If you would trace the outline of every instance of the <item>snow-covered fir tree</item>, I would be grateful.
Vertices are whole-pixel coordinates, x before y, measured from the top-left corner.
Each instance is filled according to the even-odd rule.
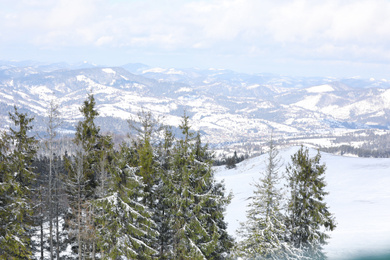
[[[79,259],[86,257],[96,258],[96,247],[95,210],[93,201],[97,198],[100,173],[100,161],[103,149],[105,149],[104,144],[105,139],[100,133],[100,128],[95,124],[95,120],[98,115],[96,108],[96,103],[93,95],[89,94],[80,109],[83,116],[83,120],[77,123],[74,143],[78,148],[72,159],[67,161],[67,166],[69,178],[68,184],[69,203],[71,211],[68,217],[70,228],[75,228],[74,232],[69,232],[70,235],[74,234],[77,238],[77,252]]]
[[[250,259],[293,259],[299,256],[300,251],[296,249],[287,241],[285,241],[286,233],[286,229],[283,208],[283,192],[281,188],[281,178],[279,172],[281,166],[280,161],[279,154],[272,140],[269,143],[269,149],[267,154],[266,169],[262,174],[258,181],[253,184],[255,188],[253,196],[249,198],[251,200],[247,214],[247,221],[241,223],[241,227],[237,232],[241,238],[236,247],[237,255]]]
[[[194,138],[194,133],[190,131],[189,120],[188,116],[184,115],[180,128],[182,132],[182,138],[175,144],[172,166],[170,174],[168,186],[171,187],[171,202],[170,209],[172,213],[171,225],[172,229],[172,258],[177,259],[210,259],[215,252],[214,258],[222,260],[224,256],[220,252],[221,243],[220,238],[224,235],[224,231],[225,226],[218,222],[223,220],[223,212],[226,206],[229,202],[229,197],[226,197],[215,191],[216,187],[210,161],[205,159],[201,146],[200,139]],[[228,245],[226,244],[225,252],[229,251]]]
[[[208,240],[203,239],[201,243],[201,247],[208,259],[227,259],[230,255],[230,251],[233,246],[233,239],[227,232],[227,224],[224,219],[224,215],[227,205],[231,202],[232,194],[226,194],[226,192],[224,184],[215,180],[214,176],[214,172],[211,168],[213,161],[213,155],[209,150],[208,145],[203,145],[201,141],[201,137],[199,133],[197,133],[195,139],[194,149],[195,169],[192,180],[192,183],[194,190],[201,194],[199,196],[195,196],[195,202],[197,203],[201,201],[205,195],[212,195],[202,202],[202,206],[200,210],[200,214],[202,217],[202,222],[208,234],[213,234]]]
[[[170,127],[164,127],[163,132],[163,139],[157,148],[158,178],[155,189],[154,194],[156,200],[154,209],[153,210],[153,218],[156,224],[156,228],[158,233],[157,242],[158,253],[157,258],[161,260],[170,259],[173,251],[173,230],[171,229],[173,213],[171,209],[172,199],[172,183],[170,179],[172,171],[172,162],[174,139],[173,134]]]
[[[0,259],[25,259],[31,257],[32,251],[30,241],[31,243],[29,232],[32,228],[32,215],[33,211],[31,203],[31,199],[32,183],[35,181],[36,175],[33,170],[32,163],[37,151],[37,143],[36,138],[28,135],[32,127],[33,118],[29,117],[24,113],[20,113],[16,107],[14,107],[14,114],[10,113],[10,118],[16,128],[10,128],[9,133],[4,133],[1,138],[0,145],[0,244]]]
[[[97,222],[98,245],[102,259],[121,259],[125,257],[128,259],[153,259],[153,256],[157,254],[157,250],[152,247],[155,243],[157,235],[154,223],[151,216],[151,210],[142,202],[144,195],[143,193],[144,189],[142,178],[135,173],[139,170],[136,164],[136,151],[126,144],[122,144],[120,151],[116,156],[114,169],[111,173],[107,196],[100,198],[95,201],[99,214],[96,218]]]
[[[160,131],[161,127],[158,119],[154,118],[151,112],[147,112],[143,110],[138,114],[138,118],[137,122],[129,120],[130,128],[135,130],[135,135],[133,138],[132,143],[136,152],[136,158],[139,171],[136,173],[142,178],[144,186],[144,192],[143,203],[150,208],[155,208],[156,204],[155,189],[159,181],[157,151],[157,137]]]
[[[288,184],[291,194],[288,204],[288,211],[287,218],[288,240],[294,247],[303,251],[303,257],[310,259],[325,259],[326,257],[322,249],[329,237],[325,230],[332,231],[336,226],[335,218],[330,212],[325,200],[325,196],[329,193],[325,191],[326,183],[324,179],[326,164],[320,164],[320,160],[321,156],[319,152],[312,158],[309,157],[309,149],[302,147],[291,157],[292,163],[287,166]]]

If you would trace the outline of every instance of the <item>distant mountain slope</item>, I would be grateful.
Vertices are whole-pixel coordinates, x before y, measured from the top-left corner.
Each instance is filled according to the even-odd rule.
[[[276,135],[291,136],[330,132],[337,128],[360,128],[364,129],[373,128],[389,129],[390,123],[389,112],[390,106],[390,82],[383,80],[316,78],[293,77],[264,74],[244,74],[227,70],[173,69],[154,68],[141,64],[128,64],[121,67],[99,67],[92,64],[84,63],[72,66],[64,63],[48,64],[29,62],[4,62],[0,63],[0,118],[3,123],[0,127],[4,128],[8,122],[7,114],[15,103],[23,111],[28,111],[38,118],[44,117],[50,100],[54,99],[59,103],[64,121],[64,132],[69,132],[81,115],[78,110],[88,93],[93,93],[97,101],[97,107],[101,116],[107,118],[107,125],[102,125],[103,131],[127,132],[125,120],[135,116],[142,109],[152,111],[155,115],[163,116],[166,124],[177,125],[185,110],[190,117],[193,128],[202,131],[206,140],[212,143],[237,142],[252,142],[273,130]],[[37,124],[37,130],[44,130],[41,119]]]

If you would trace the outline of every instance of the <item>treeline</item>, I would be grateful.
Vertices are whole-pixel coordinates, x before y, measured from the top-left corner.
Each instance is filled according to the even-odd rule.
[[[200,135],[191,131],[188,117],[184,114],[180,127],[180,137],[175,137],[169,127],[163,126],[148,113],[140,113],[138,123],[131,126],[137,135],[115,149],[111,135],[103,135],[95,122],[97,115],[94,96],[90,94],[80,109],[83,118],[77,125],[73,143],[75,150],[59,155],[55,145],[56,132],[61,123],[57,107],[51,102],[44,153],[37,157],[38,140],[28,134],[32,129],[33,118],[16,110],[9,116],[15,125],[1,135],[0,152],[0,259],[207,259],[227,259],[234,244],[233,239],[228,235],[224,212],[232,197],[225,192],[224,185],[216,181],[212,169],[212,155],[201,141]]]
[[[359,157],[363,157],[370,158],[368,157],[377,158],[390,158],[390,150],[388,149],[384,150],[382,149],[362,148],[355,147],[348,145],[340,145],[342,146],[332,147],[327,147],[321,148],[321,152],[322,151],[329,153],[338,153],[341,155],[349,154],[350,155],[355,155]]]
[[[236,151],[233,152],[235,153],[231,156],[224,156],[220,159],[215,159],[213,164],[214,166],[218,166],[225,165],[227,169],[231,169],[236,168],[236,164],[237,164],[249,158],[249,155],[247,154],[239,156],[238,156]]]
[[[335,144],[339,143],[340,145],[332,147],[320,147],[321,151],[332,153],[337,153],[341,155],[347,154],[354,155],[361,157],[384,158],[390,158],[390,134],[384,131],[377,133],[371,129],[366,130],[362,130],[347,134],[348,135],[338,136],[334,137],[334,142]],[[351,145],[353,143],[357,143],[359,147]]]

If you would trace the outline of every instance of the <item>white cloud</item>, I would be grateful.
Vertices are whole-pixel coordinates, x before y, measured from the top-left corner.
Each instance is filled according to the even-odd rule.
[[[88,24],[92,20],[96,20],[95,15],[97,15],[96,9],[98,8],[97,5],[100,1],[86,0],[60,0],[56,1],[56,5],[53,6],[46,17],[46,21],[44,25],[49,29],[64,29],[64,30],[77,28],[80,25]]]
[[[208,51],[212,54],[228,55],[257,56],[270,59],[283,57],[289,59],[323,59],[385,61],[389,59],[390,33],[390,2],[385,0],[328,0],[320,1],[298,0],[207,0],[183,1],[179,0],[139,1],[89,0],[58,0],[10,1],[0,0],[0,30],[2,34],[0,44],[24,43],[31,44],[40,48],[82,47],[89,46],[112,48],[135,48],[140,51],[151,51],[190,52],[196,50]]]
[[[61,0],[59,1],[45,1],[39,5],[39,1],[32,2],[24,7],[14,3],[14,11],[6,13],[8,20],[14,20],[13,29],[26,30],[34,27],[41,35],[49,34],[53,31],[61,30],[76,34],[78,29],[83,28],[90,31],[95,36],[95,40],[108,35],[118,42],[125,41],[132,37],[139,38],[141,34],[144,39],[150,38],[151,43],[160,40],[166,41],[165,37],[159,37],[160,34],[171,34],[171,38],[191,46],[198,42],[200,37],[211,43],[215,42],[241,40],[250,42],[269,37],[273,41],[286,43],[290,42],[307,43],[319,40],[340,42],[353,40],[363,43],[390,39],[390,32],[387,28],[390,23],[390,2],[378,0],[362,1],[307,1],[303,0],[285,1],[230,0],[198,1],[132,1],[119,1],[114,4],[110,1],[78,0]]]

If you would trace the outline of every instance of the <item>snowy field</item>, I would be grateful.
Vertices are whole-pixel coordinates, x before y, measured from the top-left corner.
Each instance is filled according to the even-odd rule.
[[[330,233],[331,237],[325,248],[328,258],[332,260],[347,259],[357,259],[364,256],[386,255],[390,257],[390,159],[343,157],[325,153],[321,153],[321,163],[325,163],[327,167],[326,173],[327,189],[329,193],[326,199],[331,211],[336,217],[337,225],[336,229]],[[229,233],[235,236],[239,223],[245,221],[248,199],[252,195],[253,187],[249,184],[258,179],[264,170],[266,155],[241,162],[235,169],[227,170],[224,166],[216,167],[216,179],[224,180],[227,190],[233,192],[234,197],[227,210],[226,217]],[[280,151],[280,155],[285,165],[290,162],[291,157],[300,147],[294,147]],[[280,173],[285,173],[285,166],[281,166]],[[310,150],[311,157],[316,154],[316,150]],[[368,257],[366,259],[377,259]]]

